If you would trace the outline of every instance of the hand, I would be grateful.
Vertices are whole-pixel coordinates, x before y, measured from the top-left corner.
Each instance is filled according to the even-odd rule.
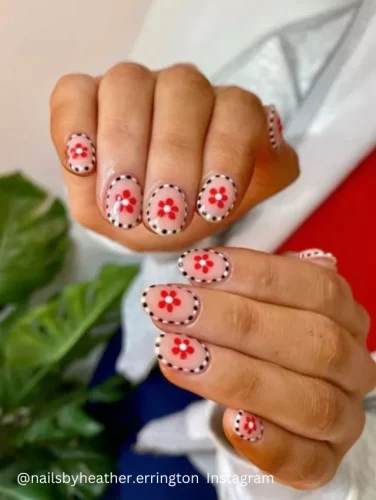
[[[364,345],[370,322],[367,313],[354,299],[349,285],[335,270],[334,256],[318,251],[301,252],[300,259],[289,256],[275,256],[238,248],[219,248],[212,250],[197,250],[186,252],[178,262],[183,275],[191,280],[192,286],[160,285],[147,289],[142,296],[142,305],[157,327],[163,331],[156,340],[156,352],[163,375],[177,385],[228,407],[223,416],[224,431],[235,449],[244,457],[279,481],[300,489],[313,489],[326,483],[333,477],[344,455],[361,435],[365,420],[362,404],[363,395],[376,386],[376,365]]]
[[[283,140],[281,123],[274,107],[264,107],[255,95],[236,87],[215,87],[192,65],[182,63],[155,73],[135,63],[124,63],[111,68],[101,79],[81,74],[63,76],[58,82],[51,97],[51,134],[61,162],[65,168],[63,172],[68,191],[68,200],[72,215],[82,225],[138,251],[183,249],[237,220],[256,204],[290,184],[298,176],[298,161],[295,153]]]

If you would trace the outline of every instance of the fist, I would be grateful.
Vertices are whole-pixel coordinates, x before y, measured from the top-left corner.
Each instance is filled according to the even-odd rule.
[[[298,175],[297,155],[283,140],[281,121],[274,106],[263,106],[258,97],[237,87],[215,87],[192,65],[180,64],[155,72],[135,63],[121,63],[112,68],[102,77],[77,74],[63,76],[56,85],[51,98],[51,130],[53,141],[62,164],[64,177],[68,190],[68,201],[72,215],[80,224],[137,251],[169,251],[187,247],[240,218],[256,204],[290,184]]]

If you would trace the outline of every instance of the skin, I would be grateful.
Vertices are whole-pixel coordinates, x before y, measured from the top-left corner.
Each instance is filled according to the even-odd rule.
[[[253,207],[293,182],[299,173],[297,155],[286,142],[278,152],[271,148],[263,105],[255,95],[236,87],[215,87],[191,64],[179,64],[155,72],[135,63],[120,63],[100,77],[78,74],[63,76],[57,83],[51,97],[51,135],[61,162],[71,214],[81,225],[139,252],[182,250],[236,221]],[[290,257],[273,256],[242,249],[220,248],[232,261],[232,273],[225,282],[187,286],[199,296],[202,306],[196,321],[186,326],[162,326],[166,334],[183,333],[204,341],[210,351],[211,359],[207,369],[199,375],[181,373],[161,365],[162,372],[171,382],[228,407],[223,416],[224,431],[234,448],[244,457],[282,482],[301,489],[315,488],[331,480],[344,455],[360,436],[364,423],[361,401],[364,394],[376,384],[375,366],[364,345],[369,326],[368,315],[352,296],[351,288],[333,269]],[[188,207],[187,225],[180,234],[166,237],[152,233],[143,220],[139,226],[129,230],[120,229],[110,224],[105,215],[104,200],[109,181],[113,176],[127,171],[139,179],[146,199],[158,182],[178,183],[186,192]],[[204,181],[212,172],[228,174],[235,180],[239,193],[236,204],[229,217],[216,224],[208,223],[195,211],[197,195]],[[69,135],[78,131],[89,135],[97,150],[97,168],[87,176],[74,175],[67,165],[66,145]],[[233,421],[238,407],[264,419],[265,436],[258,443],[245,442],[234,432]]]
[[[277,154],[270,146],[264,107],[256,95],[236,87],[215,87],[192,65],[180,63],[155,73],[136,63],[122,63],[113,67],[103,76],[98,78],[82,74],[65,75],[57,83],[51,95],[51,135],[63,167],[63,176],[68,192],[68,202],[73,217],[83,226],[139,252],[182,250],[236,221],[258,203],[286,187],[296,179],[299,172],[297,155],[286,142]],[[104,199],[110,177],[126,172],[134,175],[143,186],[145,203],[157,182],[174,182],[186,192],[188,207],[188,219],[185,228],[180,234],[163,237],[154,233],[143,223],[131,230],[120,230],[109,223],[105,216]],[[216,172],[231,176],[237,184],[238,192],[237,203],[229,217],[216,224],[205,221],[195,211],[198,191],[209,174]],[[76,132],[83,132],[90,136],[97,150],[97,170],[86,177],[74,175],[67,166],[66,143],[69,135]]]

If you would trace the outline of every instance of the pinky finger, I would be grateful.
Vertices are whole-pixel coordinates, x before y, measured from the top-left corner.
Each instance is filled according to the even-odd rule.
[[[314,489],[324,485],[332,479],[335,474],[339,462],[332,447],[324,441],[319,442],[296,435],[269,421],[263,420],[252,414],[241,410],[227,409],[223,416],[223,427],[227,437],[236,451],[242,456],[267,474],[271,474],[277,481],[298,489]]]

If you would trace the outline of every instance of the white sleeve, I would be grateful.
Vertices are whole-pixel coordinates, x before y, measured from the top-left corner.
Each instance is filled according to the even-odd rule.
[[[364,432],[359,440],[346,456],[332,481],[320,489],[312,491],[300,491],[279,483],[236,454],[224,434],[222,428],[222,416],[224,409],[219,406],[214,406],[211,414],[210,425],[212,436],[216,445],[217,459],[217,472],[211,482],[217,486],[219,499],[226,500],[286,500],[374,500],[375,496],[376,450],[375,442],[376,430],[376,413],[368,413]]]

